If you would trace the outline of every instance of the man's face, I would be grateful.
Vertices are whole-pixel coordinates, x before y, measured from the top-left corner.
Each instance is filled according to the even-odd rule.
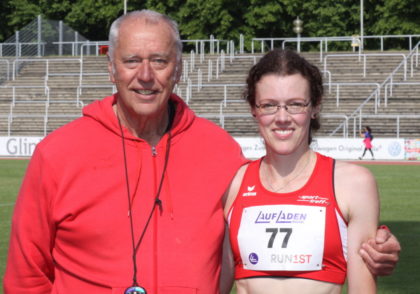
[[[180,67],[177,60],[177,53],[173,36],[170,29],[166,23],[162,22],[155,24],[148,23],[144,20],[128,19],[121,24],[117,41],[112,58],[108,65],[111,81],[116,85],[119,95],[118,100],[118,104],[125,116],[129,116],[129,120],[136,120],[140,117],[144,118],[158,116],[165,111],[168,99],[173,89],[174,85],[178,82]]]

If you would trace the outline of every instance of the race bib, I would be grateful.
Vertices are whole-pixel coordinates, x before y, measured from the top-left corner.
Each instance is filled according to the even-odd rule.
[[[240,253],[243,263],[243,268],[251,270],[274,271],[308,271],[321,270],[324,250],[325,222],[326,208],[318,206],[288,205],[264,205],[244,208],[238,233],[238,241]]]

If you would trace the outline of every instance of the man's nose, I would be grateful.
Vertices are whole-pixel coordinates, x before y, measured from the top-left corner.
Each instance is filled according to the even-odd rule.
[[[137,78],[142,81],[147,82],[151,81],[152,80],[154,76],[153,69],[149,61],[150,60],[144,59],[141,63],[138,69]]]

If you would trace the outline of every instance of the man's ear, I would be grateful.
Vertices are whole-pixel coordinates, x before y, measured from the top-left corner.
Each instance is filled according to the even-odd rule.
[[[176,65],[174,74],[173,78],[176,85],[179,81],[180,81],[182,73],[183,66],[182,65],[182,58]]]
[[[108,72],[110,81],[115,84],[115,80],[114,75],[115,71],[113,63],[110,56],[109,57],[109,52],[107,53],[108,61]]]

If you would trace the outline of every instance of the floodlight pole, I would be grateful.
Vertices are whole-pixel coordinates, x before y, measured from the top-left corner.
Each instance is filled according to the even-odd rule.
[[[124,14],[128,13],[127,12],[127,0],[124,0]]]
[[[363,4],[363,0],[361,0],[360,3],[360,34],[361,40],[360,44],[359,51],[362,52],[364,48],[364,30],[363,15],[364,11]]]
[[[293,30],[297,35],[297,51],[300,52],[300,42],[301,34],[303,30],[303,21],[298,18],[300,17],[297,17],[293,22],[294,28],[293,26]]]

